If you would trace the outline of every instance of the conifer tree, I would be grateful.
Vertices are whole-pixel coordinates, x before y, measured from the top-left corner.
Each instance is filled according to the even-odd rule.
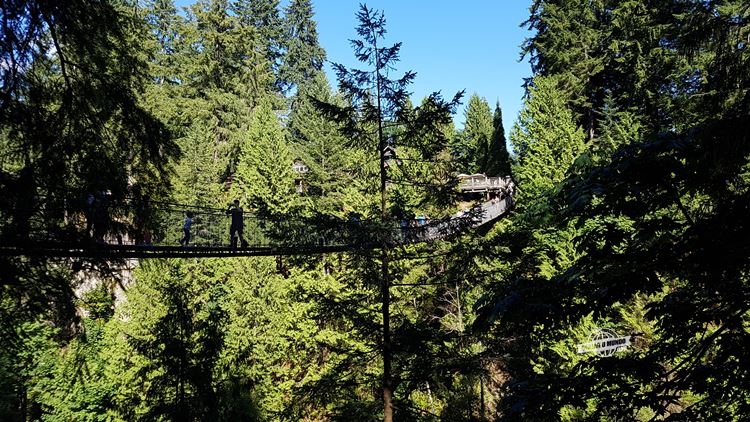
[[[258,41],[256,51],[260,52],[273,75],[279,76],[278,68],[284,42],[284,24],[279,12],[279,0],[234,0],[231,6],[231,10],[238,19],[241,26],[253,29]],[[278,89],[280,83],[277,79],[274,84]]]
[[[530,29],[536,30],[535,35],[527,39],[523,47],[523,55],[529,55],[534,74],[553,74],[559,77],[558,81],[567,105],[574,111],[576,122],[586,129],[589,142],[595,137],[597,120],[596,112],[602,105],[604,100],[607,80],[603,71],[608,62],[607,49],[609,42],[608,22],[612,6],[608,0],[599,0],[588,2],[579,2],[567,0],[551,2],[543,0],[535,0],[530,7],[531,16],[524,24]]]
[[[285,11],[284,22],[285,33],[284,38],[286,44],[281,65],[279,69],[279,78],[284,84],[287,91],[295,87],[299,88],[304,82],[314,80],[318,72],[322,71],[323,65],[326,58],[325,50],[319,44],[316,23],[313,19],[313,7],[310,0],[293,0],[287,7]]]
[[[419,139],[433,141],[442,148],[446,143],[441,130],[449,119],[463,93],[459,93],[450,101],[444,101],[437,92],[430,96],[430,106],[421,112],[412,109],[406,88],[414,80],[415,72],[407,71],[400,79],[392,79],[390,75],[399,59],[400,43],[390,46],[382,46],[386,32],[383,12],[374,11],[362,5],[357,15],[359,22],[357,32],[361,39],[351,40],[357,59],[371,68],[365,70],[349,69],[339,64],[333,64],[339,80],[339,87],[346,100],[345,107],[334,104],[318,103],[321,107],[342,125],[343,133],[349,138],[352,145],[379,157],[378,186],[379,206],[376,213],[384,228],[388,226],[391,208],[388,203],[388,188],[390,177],[392,161],[386,155],[387,147],[398,147],[404,145],[429,154],[430,146],[409,144]],[[352,261],[356,279],[350,280],[351,285],[361,286],[364,279],[366,289],[377,288],[379,292],[381,324],[373,328],[371,317],[364,317],[357,309],[358,304],[352,302],[349,317],[357,324],[368,324],[362,327],[362,332],[371,335],[364,340],[378,344],[382,358],[382,390],[384,420],[393,421],[393,395],[397,386],[393,373],[393,344],[391,324],[391,284],[394,277],[390,272],[389,229],[377,233],[377,240],[381,246],[374,256],[369,255]],[[398,131],[385,128],[389,123],[404,127],[401,138]],[[435,135],[427,138],[410,135],[427,133]],[[407,324],[403,319],[399,319],[398,327]],[[371,336],[376,333],[380,334],[377,339]]]
[[[184,98],[181,98],[181,83],[185,76],[183,56],[185,25],[184,19],[178,13],[172,0],[151,0],[143,4],[137,13],[143,13],[147,28],[147,32],[142,36],[143,54],[149,56],[149,74],[151,78],[150,83],[146,85],[143,99],[145,106],[167,126],[175,137],[179,137],[190,123],[191,116],[184,109]]]
[[[360,149],[353,147],[340,132],[341,126],[327,118],[315,105],[315,101],[344,105],[342,101],[333,94],[324,73],[320,71],[313,74],[312,79],[300,85],[289,119],[288,126],[292,141],[291,147],[295,155],[295,159],[300,159],[309,169],[309,173],[301,175],[307,193],[315,202],[315,209],[322,213],[336,215],[341,218],[346,218],[350,212],[356,212],[365,207],[367,199],[362,193],[365,187],[359,174],[366,161],[366,154]]]
[[[141,103],[141,94],[149,78],[148,67],[135,36],[145,33],[145,25],[120,3],[75,1],[55,3],[41,1],[3,2],[0,7],[4,27],[0,49],[0,156],[0,235],[5,243],[19,233],[19,219],[9,219],[8,215],[18,215],[19,205],[29,216],[38,210],[58,210],[41,217],[37,232],[48,234],[63,232],[69,242],[84,242],[86,237],[70,216],[82,211],[85,194],[108,189],[114,201],[122,201],[128,192],[129,184],[149,181],[153,185],[167,186],[171,161],[179,154],[165,127]],[[67,265],[47,258],[3,257],[0,261],[0,369],[0,420],[25,420],[41,418],[41,407],[32,388],[32,374],[44,370],[49,363],[39,359],[45,342],[70,341],[80,330],[72,286],[75,276]],[[35,325],[50,328],[54,335],[36,335],[29,329]],[[107,263],[89,262],[92,268],[106,267]],[[26,349],[30,341],[38,342],[33,352]]]
[[[238,165],[236,176],[237,183],[236,192],[256,210],[263,215],[286,215],[293,211],[299,203],[294,183],[295,175],[292,168],[294,158],[288,146],[277,116],[273,111],[269,102],[263,102],[257,110],[248,131],[241,141],[242,149]]]
[[[172,197],[180,204],[193,204],[199,206],[216,206],[220,197],[219,191],[221,187],[220,181],[225,168],[222,167],[221,162],[214,159],[213,137],[209,125],[204,122],[196,120],[187,131],[186,135],[178,140],[182,153],[182,157],[175,169],[175,177]]]
[[[227,177],[234,171],[240,146],[236,141],[240,138],[236,135],[247,128],[254,108],[264,99],[274,94],[273,76],[262,48],[263,43],[254,27],[241,24],[241,17],[231,13],[229,1],[223,0],[203,0],[192,6],[190,18],[186,27],[185,42],[188,48],[185,58],[183,93],[187,107],[193,118],[210,123],[213,140],[214,159],[220,162],[223,168],[223,179]]]
[[[507,176],[511,174],[511,165],[510,156],[507,149],[502,117],[502,111],[498,102],[496,105],[493,117],[493,128],[492,137],[489,148],[488,160],[486,168],[486,173],[490,176]]]
[[[565,178],[567,170],[585,149],[582,129],[576,125],[572,114],[566,105],[565,96],[557,87],[557,81],[551,77],[536,77],[524,109],[520,112],[519,120],[511,132],[511,140],[516,156],[513,172],[519,186],[519,203],[531,203],[541,195],[546,193]]]
[[[464,114],[465,118],[464,128],[459,134],[452,147],[452,152],[462,169],[461,171],[469,174],[486,171],[490,144],[492,137],[493,130],[492,115],[489,105],[485,99],[474,93],[470,98],[466,110]]]
[[[496,345],[506,353],[511,380],[502,404],[504,419],[545,419],[554,414],[565,420],[598,419],[735,419],[747,411],[747,389],[741,387],[748,370],[737,365],[746,352],[737,346],[747,337],[747,329],[741,328],[748,308],[732,299],[747,293],[747,249],[724,237],[745,238],[747,199],[746,149],[747,105],[747,73],[736,70],[749,59],[742,38],[749,26],[747,2],[697,3],[666,1],[654,3],[616,2],[601,10],[600,19],[613,59],[606,67],[579,74],[581,81],[597,75],[605,82],[596,131],[591,153],[582,156],[544,202],[542,218],[521,220],[531,231],[516,230],[503,237],[523,262],[494,286],[496,298],[479,321],[496,319]],[[570,349],[585,340],[592,326],[611,327],[636,339],[631,348],[607,359],[573,356]],[[540,78],[561,79],[553,84],[569,99],[571,74],[568,67],[553,67],[565,48],[548,50],[544,69],[533,79],[536,91],[546,84]],[[538,42],[579,42],[566,28],[578,22],[549,21],[540,31]],[[558,16],[578,14],[582,2],[535,2],[536,12]],[[514,170],[521,167],[523,151],[531,150],[523,130],[516,128],[512,139],[520,157]],[[540,174],[526,174],[527,183],[551,171],[540,162]],[[538,393],[555,389],[555,395]]]

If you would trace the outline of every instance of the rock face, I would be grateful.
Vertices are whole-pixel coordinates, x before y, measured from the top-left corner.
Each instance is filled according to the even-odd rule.
[[[133,272],[138,265],[138,259],[125,259],[119,262],[107,262],[103,267],[95,266],[87,267],[88,263],[72,262],[74,268],[81,266],[80,270],[76,272],[72,283],[72,287],[76,298],[80,299],[88,292],[97,288],[102,285],[106,285],[114,297],[114,303],[116,307],[126,300],[126,289],[134,280]],[[77,311],[82,317],[87,316],[87,310],[78,306]]]

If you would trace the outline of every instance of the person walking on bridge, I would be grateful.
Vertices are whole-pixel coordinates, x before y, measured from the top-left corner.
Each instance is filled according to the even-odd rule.
[[[183,246],[188,246],[189,242],[191,238],[190,232],[193,221],[193,217],[194,215],[192,211],[188,211],[185,213],[186,217],[183,225],[183,229],[184,235],[182,239],[181,237],[180,244]]]
[[[237,238],[235,232],[239,237],[239,239],[243,248],[247,247],[248,244],[243,237],[244,226],[243,213],[239,200],[235,199],[226,212],[226,215],[231,215],[230,238],[231,248],[237,248]]]

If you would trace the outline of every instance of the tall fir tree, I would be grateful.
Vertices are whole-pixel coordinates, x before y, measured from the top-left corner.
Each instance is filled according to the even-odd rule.
[[[377,172],[369,169],[369,182],[375,189],[369,190],[370,194],[378,192],[379,206],[372,212],[385,228],[390,224],[391,212],[388,186],[396,182],[415,183],[407,179],[398,180],[397,160],[387,154],[390,148],[407,150],[412,148],[429,156],[447,145],[443,130],[463,93],[459,93],[450,101],[445,101],[437,92],[430,95],[428,106],[421,110],[413,110],[406,87],[414,80],[415,72],[408,71],[396,80],[389,75],[399,60],[400,43],[390,46],[382,46],[386,32],[384,14],[361,5],[357,16],[359,23],[356,31],[361,38],[351,41],[358,60],[369,67],[365,69],[349,69],[340,64],[333,64],[339,80],[339,87],[346,101],[344,105],[317,103],[342,125],[342,131],[350,140],[351,144],[379,158]],[[392,321],[391,310],[391,284],[401,273],[391,274],[390,260],[394,257],[389,244],[392,232],[387,229],[377,231],[376,240],[381,246],[378,251],[354,258],[350,264],[354,271],[346,275],[351,286],[374,293],[380,306],[368,301],[367,312],[362,312],[358,303],[349,301],[346,308],[346,317],[355,324],[366,342],[377,345],[382,357],[381,388],[384,420],[392,422],[394,415],[394,393],[400,384],[394,376],[394,344],[400,344],[404,337],[393,339],[392,327],[404,335],[409,324],[402,314]],[[350,365],[362,360],[362,355],[354,351],[356,359],[348,361]],[[361,413],[350,413],[349,417],[362,418]],[[380,322],[373,313],[377,308],[380,312]],[[400,132],[386,126],[402,126]],[[417,139],[434,145],[416,144]],[[411,411],[404,409],[405,415]],[[433,136],[414,136],[428,134]]]
[[[452,147],[452,152],[462,169],[461,171],[469,174],[486,171],[490,144],[493,132],[492,114],[489,105],[485,99],[474,93],[470,98],[464,115],[465,119],[464,127],[455,140]]]
[[[280,61],[283,53],[284,39],[284,23],[279,12],[279,0],[234,0],[231,6],[232,12],[238,19],[240,25],[247,28],[253,28],[259,42],[256,49],[265,59],[271,73],[275,76],[274,87],[280,90],[281,84],[278,78]]]
[[[311,0],[294,0],[285,8],[284,23],[284,31],[285,49],[281,65],[279,69],[279,78],[284,84],[286,92],[295,87],[300,88],[306,81],[312,81],[317,77],[317,73],[322,71],[326,56],[326,51],[319,45],[317,30],[317,25],[313,18],[314,14]]]
[[[607,23],[612,6],[610,0],[598,0],[584,3],[567,0],[551,2],[542,0],[535,0],[530,7],[531,16],[524,24],[530,29],[535,31],[534,35],[527,39],[523,47],[523,55],[529,55],[534,74],[555,74],[566,103],[575,113],[576,122],[586,129],[589,141],[593,140],[596,133],[597,116],[596,111],[602,106],[605,94],[606,78],[603,70],[608,61],[606,51],[609,41],[609,33]]]
[[[236,175],[236,184],[233,184],[233,191],[254,209],[262,215],[279,216],[289,214],[301,204],[295,188],[295,175],[292,168],[294,158],[286,142],[286,138],[277,116],[273,111],[269,102],[264,102],[258,108],[246,134],[242,135],[240,143],[242,147]]]
[[[291,147],[297,159],[301,159],[308,168],[310,173],[299,175],[306,193],[314,202],[315,209],[322,213],[336,215],[344,219],[351,212],[361,212],[361,208],[368,208],[366,196],[362,193],[366,185],[362,183],[361,171],[367,160],[366,153],[361,149],[352,146],[340,132],[341,126],[327,118],[315,105],[316,101],[343,105],[342,99],[335,96],[328,83],[325,74],[321,71],[314,74],[311,79],[300,86],[288,122],[288,126],[292,142]]]
[[[746,294],[748,275],[747,251],[729,238],[745,238],[746,219],[738,218],[747,208],[747,147],[748,105],[746,87],[748,73],[735,71],[748,62],[748,50],[740,40],[747,32],[749,7],[746,2],[618,2],[603,9],[603,34],[609,34],[610,60],[598,76],[606,85],[597,120],[598,127],[590,155],[583,155],[544,203],[544,218],[532,220],[530,237],[517,230],[503,239],[517,243],[521,260],[557,262],[554,266],[523,265],[494,285],[496,300],[485,303],[485,321],[495,320],[495,344],[506,353],[511,378],[501,407],[505,420],[559,418],[565,420],[600,419],[736,419],[747,411],[747,390],[740,387],[748,371],[736,364],[747,353],[737,345],[749,336],[743,325],[748,308],[731,299]],[[595,326],[613,328],[636,339],[629,349],[603,360],[571,353],[572,346],[585,340]],[[563,22],[540,29],[540,40],[576,40]],[[538,10],[556,11],[559,16],[578,13],[582,3],[537,2]],[[534,78],[537,89],[540,77],[570,79],[569,68],[547,68]],[[538,394],[555,388],[555,395]],[[554,247],[539,248],[540,241]],[[513,144],[523,151],[525,143]],[[554,240],[567,233],[563,242]]]
[[[505,132],[502,119],[502,111],[499,102],[496,105],[493,116],[493,125],[492,138],[489,146],[489,150],[486,168],[486,173],[490,176],[506,176],[511,175],[511,164],[510,155],[507,149]]]
[[[240,149],[238,133],[247,129],[254,109],[261,101],[274,95],[274,78],[263,50],[264,43],[254,27],[240,24],[241,17],[232,13],[229,2],[224,0],[203,0],[192,6],[185,35],[187,50],[184,56],[185,66],[182,87],[186,105],[185,109],[191,113],[193,118],[209,123],[213,137],[214,160],[219,161],[223,168],[221,183],[234,172]]]
[[[572,112],[567,108],[565,96],[557,87],[557,81],[551,77],[536,77],[525,105],[520,114],[518,122],[511,131],[511,141],[516,155],[516,159],[512,171],[519,185],[519,203],[533,204],[541,195],[549,192],[555,185],[563,180],[568,169],[574,161],[585,149],[583,131],[575,122]]]

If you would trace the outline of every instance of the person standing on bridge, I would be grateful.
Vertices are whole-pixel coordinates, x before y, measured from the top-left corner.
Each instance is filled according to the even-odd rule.
[[[180,242],[181,246],[187,246],[191,238],[190,232],[193,221],[193,217],[194,215],[192,211],[186,211],[186,217],[184,221],[183,228],[184,235]]]
[[[244,226],[243,211],[240,205],[240,201],[236,199],[226,212],[226,215],[231,215],[230,237],[231,247],[236,249],[237,245],[237,238],[235,232],[239,237],[242,248],[249,246],[243,237]]]

